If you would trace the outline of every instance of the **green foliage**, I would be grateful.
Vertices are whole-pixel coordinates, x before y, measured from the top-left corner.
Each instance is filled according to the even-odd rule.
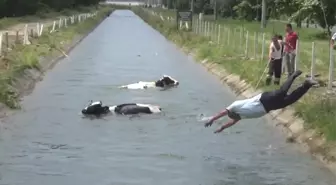
[[[266,19],[286,19],[290,22],[295,22],[299,28],[303,21],[311,23],[315,23],[326,30],[329,34],[332,27],[336,25],[336,0],[266,0]],[[198,0],[194,0],[194,12],[198,14],[202,12],[206,14],[213,14],[215,1],[217,2],[217,12],[219,16],[224,17],[237,18],[249,21],[261,19],[261,6],[262,0]],[[163,0],[163,4],[170,9],[173,8],[183,8],[185,9],[190,7],[190,1],[186,0]]]
[[[181,47],[195,52],[196,56],[199,60],[208,59],[211,61],[215,62],[224,68],[229,72],[238,75],[252,85],[257,84],[264,71],[265,65],[265,61],[257,59],[246,60],[236,56],[238,51],[235,45],[231,43],[230,47],[219,47],[210,42],[209,38],[189,32],[177,31],[175,23],[163,22],[158,17],[150,16],[141,10],[137,10],[136,13],[150,25],[154,28],[158,30],[169,39],[180,45]],[[306,128],[317,128],[318,131],[325,136],[328,141],[336,141],[336,129],[335,125],[336,105],[336,97],[322,96],[320,91],[317,89],[310,89],[312,90],[293,106],[297,112],[297,115],[304,119]],[[232,29],[237,26],[241,26],[241,21],[233,21],[229,23],[227,19],[222,25]],[[249,31],[255,31],[259,29],[258,25],[249,22],[244,26],[249,26]],[[261,81],[259,87],[265,90],[270,90],[279,87],[271,86],[265,86]],[[232,42],[239,41],[239,34],[232,35],[231,33],[230,38]],[[306,58],[302,53],[301,57],[304,59]],[[329,66],[322,62],[322,66]],[[302,42],[302,47],[304,48],[304,42]],[[303,67],[304,63],[301,64]]]

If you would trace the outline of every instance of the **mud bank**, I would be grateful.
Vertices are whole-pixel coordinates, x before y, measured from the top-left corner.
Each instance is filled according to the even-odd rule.
[[[106,12],[100,12],[96,17],[92,19],[98,19],[98,23],[91,28],[84,32],[86,33],[76,35],[71,41],[65,43],[62,49],[57,52],[51,52],[47,55],[39,58],[38,64],[38,68],[25,69],[22,73],[15,75],[13,82],[11,86],[14,92],[18,94],[19,99],[21,99],[32,92],[37,82],[41,81],[48,70],[51,70],[58,62],[66,57],[71,51],[74,48],[87,36],[106,19],[106,16],[98,15]],[[0,118],[9,115],[15,111],[15,109],[11,109],[6,105],[0,102]]]
[[[302,151],[311,153],[314,157],[324,164],[324,166],[332,171],[336,176],[336,146],[332,143],[327,142],[325,138],[315,129],[308,129],[304,127],[304,120],[295,115],[295,111],[293,107],[289,107],[284,109],[272,112],[265,116],[270,122],[276,126],[280,126],[281,130],[287,135],[287,141],[292,143],[295,142],[299,144],[298,146]],[[180,42],[173,40],[174,43],[180,46],[185,53],[193,56],[194,60],[199,62],[210,72],[218,77],[222,83],[228,85],[235,92],[237,96],[250,97],[261,92],[261,90],[254,88],[243,79],[242,79],[237,75],[231,73],[225,70],[223,66],[217,64],[216,61],[211,61],[205,58],[197,60],[195,56],[199,56],[198,54],[197,45],[192,48],[186,46]],[[155,29],[160,32],[169,39],[169,35],[176,34],[183,34],[175,31],[165,31],[161,24],[150,20],[154,15],[149,15],[148,12],[136,10],[135,12],[146,22]],[[155,21],[162,22],[164,21],[158,17]]]

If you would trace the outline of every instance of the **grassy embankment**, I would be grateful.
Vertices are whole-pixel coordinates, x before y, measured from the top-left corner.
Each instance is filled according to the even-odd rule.
[[[37,38],[30,38],[31,44],[29,45],[16,44],[11,51],[4,53],[4,56],[0,60],[0,102],[5,104],[11,108],[19,108],[18,99],[18,93],[12,86],[15,79],[18,76],[26,69],[34,68],[39,69],[39,62],[42,57],[52,56],[63,51],[66,46],[72,43],[73,39],[77,36],[84,35],[92,29],[103,20],[106,16],[108,12],[112,11],[112,9],[108,7],[101,7],[97,9],[92,7],[84,10],[91,10],[84,13],[86,13],[98,11],[97,16],[88,19],[80,23],[70,25],[70,23],[67,28],[62,28],[57,30],[56,32],[50,33],[51,27],[45,29],[41,36]]]
[[[159,16],[150,15],[139,8],[134,10],[138,15],[154,28],[158,30],[169,39],[184,47],[196,52],[197,57],[201,60],[206,58],[221,65],[228,71],[238,75],[243,79],[247,80],[251,85],[255,86],[259,80],[266,66],[268,40],[265,46],[265,59],[261,60],[259,56],[253,57],[245,58],[240,55],[245,53],[245,45],[246,39],[243,40],[243,47],[239,46],[240,38],[239,32],[232,34],[235,29],[242,26],[250,32],[249,43],[248,56],[254,55],[253,32],[259,30],[259,23],[249,23],[233,20],[220,20],[216,23],[221,24],[222,31],[221,34],[223,36],[219,45],[213,42],[209,42],[209,38],[192,32],[178,31],[176,29],[175,21],[162,21]],[[315,128],[329,141],[336,141],[336,101],[330,97],[322,94],[321,91],[325,92],[325,86],[317,89],[313,89],[297,103],[293,105],[298,115],[304,119],[306,128]],[[309,71],[311,58],[310,54],[311,48],[311,43],[314,39],[316,44],[316,66],[317,72],[325,77],[328,73],[329,60],[328,53],[328,41],[323,39],[315,40],[317,35],[321,35],[320,30],[312,29],[301,29],[293,28],[300,33],[301,42],[300,59],[300,67],[305,73]],[[155,10],[165,16],[170,16],[175,18],[175,14],[170,11],[162,10]],[[279,30],[279,32],[283,32],[284,28],[284,23],[274,23],[275,30]],[[274,86],[266,87],[262,81],[257,88],[271,89],[277,88]],[[266,29],[267,38],[271,38],[273,27]],[[257,53],[261,53],[260,45],[261,41],[259,35]],[[231,32],[229,44],[227,34],[229,29]],[[214,41],[218,40],[215,37]]]
[[[40,22],[51,20],[57,20],[57,18],[58,18],[84,13],[90,12],[95,10],[98,6],[97,7],[91,6],[87,7],[83,6],[81,6],[75,9],[66,9],[59,12],[51,11],[40,12],[38,13],[39,14],[20,17],[9,17],[1,18],[0,21],[0,30],[5,29],[9,27],[14,26],[21,23]]]

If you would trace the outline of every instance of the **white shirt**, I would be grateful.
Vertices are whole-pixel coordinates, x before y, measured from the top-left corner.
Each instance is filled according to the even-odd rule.
[[[251,98],[242,100],[238,100],[234,102],[229,106],[226,109],[231,112],[238,114],[242,119],[255,118],[261,117],[268,113],[264,110],[264,107],[260,101],[260,98],[262,94],[261,93]]]
[[[336,39],[336,32],[335,32],[332,37],[331,39],[335,41]]]
[[[282,55],[281,50],[282,52],[282,46],[283,48],[282,41],[280,40],[278,40],[280,47],[280,49],[279,50],[275,49],[277,48],[275,47],[273,42],[271,42],[270,47],[271,51],[272,50],[271,54],[271,58],[276,59],[281,59]]]

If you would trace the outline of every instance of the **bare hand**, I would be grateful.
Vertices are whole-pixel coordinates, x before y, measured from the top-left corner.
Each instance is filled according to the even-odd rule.
[[[208,127],[212,125],[213,123],[214,122],[210,120],[210,122],[209,120],[206,124],[205,122],[205,127]]]

